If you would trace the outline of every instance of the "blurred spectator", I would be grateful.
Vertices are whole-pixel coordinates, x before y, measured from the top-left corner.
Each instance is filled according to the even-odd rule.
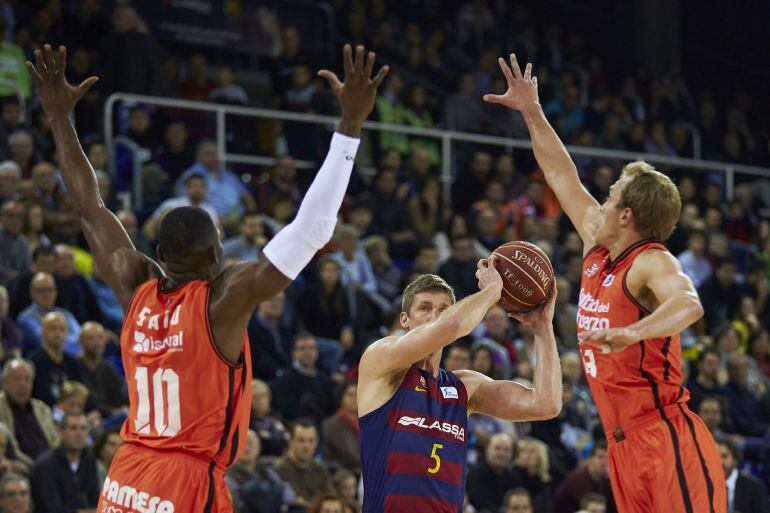
[[[529,492],[520,486],[506,492],[503,502],[504,508],[504,513],[534,513],[533,509],[532,498]]]
[[[283,99],[283,107],[287,110],[303,113],[319,113],[325,110],[319,85],[307,65],[303,63],[298,63],[293,68],[291,76],[291,84],[285,91]],[[283,131],[290,154],[300,159],[314,160],[318,157],[317,153],[320,142],[318,133],[313,126],[303,123],[286,121],[283,127]]]
[[[430,111],[426,106],[426,94],[425,89],[421,86],[416,84],[411,86],[407,98],[404,114],[404,125],[416,128],[425,128],[430,129],[435,128],[435,123],[432,115]],[[410,151],[413,152],[418,149],[426,152],[431,164],[436,165],[440,163],[440,154],[439,143],[436,139],[430,138],[422,138],[415,136],[410,136]]]
[[[29,480],[25,477],[19,474],[12,472],[5,472],[0,480],[0,510],[7,513],[32,513],[31,488]]]
[[[90,320],[101,320],[102,315],[96,297],[93,293],[86,279],[81,275],[75,272],[75,259],[72,248],[66,244],[57,244],[54,248],[56,255],[56,269],[55,276],[57,289],[56,306],[71,312],[80,323]]]
[[[190,175],[196,174],[204,176],[206,180],[206,188],[208,192],[208,201],[214,208],[226,227],[245,212],[253,212],[256,208],[254,200],[240,179],[230,171],[223,168],[219,162],[217,144],[210,140],[203,140],[197,147],[195,164],[184,172],[177,181],[175,187],[175,194],[179,197],[184,196],[184,188]]]
[[[423,243],[418,248],[414,260],[412,271],[421,274],[435,274],[438,270],[438,252],[436,247],[431,243]]]
[[[156,255],[154,249],[139,231],[137,216],[130,210],[122,210],[117,212],[116,216],[127,233],[130,239],[138,251],[155,259]]]
[[[18,186],[21,179],[21,171],[19,167],[14,161],[7,160],[0,163],[0,208],[7,202],[16,199]]]
[[[358,480],[355,473],[343,468],[341,468],[333,473],[332,480],[334,488],[337,494],[347,505],[352,507],[353,511],[349,513],[361,512],[357,495]]]
[[[167,212],[175,208],[186,206],[194,206],[202,209],[209,215],[216,226],[220,226],[220,220],[217,212],[211,204],[206,199],[208,193],[207,186],[207,177],[202,173],[191,174],[187,173],[184,181],[185,187],[185,194],[172,198],[167,199],[161,203],[152,215],[146,222],[142,229],[144,234],[148,240],[156,240],[162,219]]]
[[[327,464],[332,465],[336,464],[357,473],[361,472],[360,443],[359,439],[360,431],[358,419],[357,396],[357,382],[349,382],[342,386],[339,398],[339,407],[336,413],[322,422],[322,437],[324,441],[324,457]]]
[[[3,83],[0,86],[0,97],[14,96],[19,93],[28,101],[31,96],[31,79],[26,68],[26,58],[21,48],[17,45],[9,41],[7,37],[9,32],[7,23],[5,19],[0,16],[0,71],[0,79]]]
[[[401,293],[400,286],[402,277],[401,272],[394,264],[389,254],[389,245],[387,239],[382,236],[375,235],[366,239],[365,244],[366,252],[372,267],[373,272],[377,283],[377,289],[390,303]]]
[[[441,184],[436,178],[427,178],[421,185],[418,195],[413,196],[407,203],[407,212],[411,223],[411,227],[421,239],[428,240],[446,223],[449,213],[445,207],[441,197]]]
[[[308,419],[299,419],[292,424],[291,431],[291,438],[285,454],[277,463],[275,467],[279,475],[286,483],[290,485],[301,502],[307,504],[319,493],[329,492],[333,491],[330,474],[325,466],[314,458],[318,445],[318,431],[316,425]]]
[[[59,513],[65,511],[82,510],[96,507],[98,501],[101,485],[98,481],[96,461],[86,444],[88,429],[85,414],[65,414],[60,427],[61,445],[43,454],[33,467],[31,475],[32,489],[36,512],[45,513]]]
[[[726,479],[727,493],[727,511],[738,513],[767,513],[770,509],[770,503],[765,486],[758,480],[748,475],[739,473],[738,466],[740,460],[738,452],[734,444],[727,440],[718,440],[717,444]]]
[[[196,101],[204,101],[208,100],[216,85],[208,78],[207,59],[202,53],[195,53],[189,57],[186,79],[181,83],[181,90],[182,96],[186,99]]]
[[[40,348],[42,341],[41,334],[43,317],[49,313],[60,313],[64,318],[68,326],[68,330],[64,344],[64,351],[71,355],[76,355],[78,351],[77,339],[79,335],[80,325],[72,313],[64,309],[55,306],[57,294],[56,282],[50,274],[43,272],[36,274],[31,281],[29,290],[32,303],[19,314],[18,323],[24,334],[24,354],[27,355]]]
[[[18,165],[23,179],[28,179],[32,177],[32,170],[39,160],[34,150],[34,140],[30,133],[25,130],[21,129],[13,132],[9,135],[7,141],[9,153],[9,159]]]
[[[686,382],[686,386],[690,393],[690,400],[687,404],[692,411],[698,411],[701,400],[707,397],[719,395],[724,395],[725,391],[719,384],[718,379],[720,364],[720,356],[718,352],[712,349],[707,348],[699,353],[697,361],[695,364],[697,373]]]
[[[455,238],[452,242],[452,256],[439,268],[438,273],[444,279],[453,287],[456,296],[458,300],[468,296],[476,292],[478,288],[477,280],[475,278],[476,262],[474,256],[473,239],[466,236],[462,236]]]
[[[497,218],[493,210],[486,208],[481,210],[476,214],[476,218],[474,234],[476,242],[485,248],[484,253],[488,255],[503,243],[503,239],[497,234]]]
[[[764,380],[770,379],[770,333],[766,328],[762,328],[760,331],[752,335],[748,342],[747,354],[752,357],[758,368],[764,375]],[[1,313],[3,308],[0,308]]]
[[[97,322],[89,321],[82,325],[79,338],[81,351],[78,360],[80,364],[81,379],[90,392],[93,402],[105,418],[121,410],[127,403],[123,390],[124,383],[117,369],[114,365],[103,358],[107,337],[103,326]]]
[[[58,312],[50,312],[43,317],[41,332],[42,345],[39,350],[31,354],[30,360],[35,366],[36,373],[34,383],[33,396],[52,407],[58,399],[61,386],[67,381],[77,381],[82,382],[82,369],[75,357],[63,351],[68,329],[67,320],[64,315]]]
[[[573,513],[581,507],[581,498],[590,493],[596,493],[607,499],[609,505],[608,512],[614,512],[614,505],[611,500],[612,496],[607,459],[607,448],[605,442],[596,442],[593,447],[590,455],[581,466],[571,471],[555,491],[553,502],[553,513]]]
[[[224,65],[219,68],[217,76],[217,87],[210,92],[209,101],[239,105],[246,105],[248,102],[248,97],[246,92],[241,86],[234,83],[234,71],[232,67],[228,65]]]
[[[416,233],[410,227],[408,217],[402,214],[407,210],[404,201],[404,192],[399,191],[396,171],[389,168],[384,168],[379,170],[374,180],[375,187],[372,193],[371,204],[373,213],[372,228],[376,233],[384,234],[391,244],[391,253],[395,259],[412,258],[416,244]]]
[[[389,301],[379,293],[376,279],[370,261],[359,240],[360,234],[354,226],[348,224],[338,228],[336,238],[339,250],[332,255],[333,260],[339,265],[341,282],[344,287],[351,287],[362,292],[383,310],[388,310]]]
[[[101,316],[102,322],[107,329],[116,333],[120,332],[123,320],[123,309],[114,291],[103,279],[98,267],[94,266],[91,277],[87,280],[92,293],[95,297]]]
[[[729,404],[732,423],[737,433],[746,436],[762,437],[768,432],[768,424],[761,416],[758,398],[748,389],[749,359],[743,355],[734,355],[729,358],[727,365],[729,380],[725,387],[725,394]]]
[[[729,436],[722,430],[723,419],[722,410],[722,404],[717,397],[704,397],[700,402],[697,411],[698,416],[702,419],[712,435],[715,439],[726,438]]]
[[[118,450],[124,443],[121,437],[118,429],[113,428],[102,431],[96,439],[93,446],[93,453],[97,460],[97,466],[98,482],[102,484],[107,476],[107,472]]]
[[[698,289],[698,294],[704,308],[708,331],[712,332],[720,325],[732,319],[740,303],[744,288],[736,281],[737,265],[733,259],[726,258],[718,260],[713,276],[705,281]]]
[[[128,123],[128,128],[125,135],[141,147],[153,151],[156,149],[158,139],[152,126],[152,121],[148,106],[144,104],[139,104],[131,108]]]
[[[453,372],[455,371],[469,369],[471,365],[471,352],[469,347],[465,344],[461,342],[456,342],[447,347],[445,354],[443,364],[443,368],[447,371]]]
[[[168,175],[170,183],[174,183],[184,171],[193,165],[195,160],[195,153],[188,139],[187,127],[181,122],[173,121],[166,126],[164,134],[164,144],[160,148],[154,159]]]
[[[687,240],[687,250],[679,254],[677,257],[680,262],[683,271],[693,282],[696,287],[700,287],[712,274],[711,264],[705,255],[706,243],[705,232],[692,230],[689,234]]]
[[[329,376],[324,372],[317,368],[318,352],[315,337],[306,333],[300,333],[295,338],[292,353],[292,364],[284,369],[273,383],[271,387],[276,404],[284,419],[291,421],[300,417],[308,417],[313,419],[318,423],[334,411],[334,402],[332,382]]]
[[[243,451],[234,465],[227,470],[225,481],[231,494],[236,511],[252,511],[262,513],[279,513],[284,510],[282,506],[294,503],[295,495],[291,487],[284,483],[273,468],[258,461],[261,449],[259,437],[253,430],[249,430]]]
[[[515,469],[519,471],[519,482],[522,487],[528,490],[532,499],[533,507],[536,511],[550,511],[552,506],[551,472],[548,453],[548,449],[544,443],[534,438],[528,438],[519,441],[515,461]]]
[[[575,321],[577,314],[577,305],[571,302],[572,290],[570,283],[564,277],[558,276],[556,280],[559,292],[556,301],[554,316],[554,325],[555,333],[560,344],[566,348],[576,348],[577,340],[577,327]]]
[[[475,466],[468,469],[467,482],[467,489],[470,502],[475,506],[480,513],[488,512],[493,513],[499,508],[507,491],[517,485],[519,481],[518,473],[512,467],[514,452],[514,441],[510,434],[504,433],[498,433],[491,437],[487,446],[484,459]]]
[[[51,246],[40,246],[32,252],[32,261],[28,269],[16,276],[9,284],[8,288],[10,295],[10,314],[12,318],[17,318],[21,311],[31,303],[30,292],[30,284],[34,275],[40,272],[44,272],[50,274],[54,273],[56,266],[56,254]]]
[[[475,93],[475,87],[473,75],[469,73],[464,73],[459,76],[457,92],[448,98],[445,105],[445,122],[448,129],[466,132],[474,132],[478,130],[481,113],[481,105],[478,97]]]
[[[404,86],[402,78],[397,73],[389,73],[381,87],[376,100],[375,109],[376,119],[382,123],[403,125],[405,121],[406,109],[402,101],[401,96]],[[379,151],[385,151],[391,149],[395,149],[402,155],[407,155],[409,148],[409,144],[407,136],[403,134],[386,131],[379,131]]]
[[[84,414],[86,410],[86,406],[90,396],[88,388],[80,382],[76,381],[65,381],[59,388],[57,401],[52,408],[52,418],[57,426],[61,425],[61,422],[67,413],[75,413]],[[88,414],[87,419],[90,430],[99,431],[101,427],[101,415],[96,411]]]
[[[293,333],[288,327],[281,323],[281,318],[284,312],[286,297],[285,293],[281,292],[260,304],[248,324],[248,332],[252,357],[252,372],[254,377],[270,381],[278,377],[279,371],[291,363],[291,348],[293,341]]]
[[[277,194],[282,194],[290,196],[295,202],[299,203],[301,199],[301,194],[296,182],[296,170],[294,160],[292,156],[287,154],[276,156],[276,164],[269,175],[269,179],[265,182],[259,185],[257,192],[257,202],[260,208],[264,210],[272,198]]]
[[[607,513],[607,500],[604,496],[594,493],[588,493],[580,500],[580,510],[586,513]]]
[[[573,86],[567,86],[562,90],[561,98],[554,99],[547,103],[543,109],[546,115],[552,115],[556,116],[554,126],[562,137],[568,138],[575,134],[583,126],[585,119],[585,113],[584,109],[580,104],[579,92],[577,88]]]
[[[252,400],[252,406],[250,422],[250,428],[256,432],[260,440],[260,446],[261,454],[268,457],[274,457],[282,455],[290,437],[287,429],[278,417],[272,414],[271,405],[272,392],[264,381],[257,379],[253,379],[251,388]]]
[[[345,505],[342,499],[333,493],[328,493],[326,494],[319,494],[313,499],[308,508],[308,513],[346,513]]]
[[[41,246],[48,246],[52,243],[49,238],[43,232],[45,225],[44,209],[40,204],[32,203],[28,205],[26,213],[25,224],[22,234],[26,237],[29,250],[34,254],[35,249]]]
[[[457,177],[452,186],[452,206],[455,212],[467,212],[470,206],[477,201],[481,199],[486,189],[487,183],[490,177],[492,166],[492,159],[489,153],[482,151],[476,151],[473,155],[472,159],[466,170],[460,172]]]
[[[15,359],[7,361],[3,369],[3,390],[0,394],[0,421],[7,426],[11,435],[10,443],[18,459],[30,467],[37,457],[51,447],[59,445],[59,437],[52,419],[51,409],[43,402],[32,397],[32,393],[35,369],[32,363],[27,360]]]
[[[8,290],[0,284],[0,339],[2,354],[0,360],[4,360],[10,357],[20,357],[23,345],[23,333],[14,320],[8,315],[9,305]]]
[[[29,265],[30,253],[26,238],[22,233],[25,215],[25,209],[22,204],[14,201],[4,203],[0,212],[0,285],[6,285],[15,277],[26,270]]]
[[[127,4],[116,4],[112,16],[113,31],[106,35],[101,47],[102,65],[100,76],[101,87],[108,94],[117,91],[140,94],[154,94],[159,91],[160,82],[160,53],[154,41],[149,35],[138,30],[139,18],[134,8]]]

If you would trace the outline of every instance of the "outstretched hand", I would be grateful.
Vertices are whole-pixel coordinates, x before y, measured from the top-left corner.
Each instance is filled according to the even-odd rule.
[[[483,100],[489,103],[494,103],[501,104],[509,108],[517,110],[523,110],[528,107],[538,104],[537,78],[531,76],[532,68],[532,63],[527,63],[523,76],[517,61],[515,54],[510,54],[510,68],[503,58],[498,59],[499,64],[507,81],[508,88],[505,94],[501,95],[487,94],[483,95]]]
[[[341,107],[343,120],[347,120],[360,124],[364,122],[371,112],[375,103],[377,89],[389,71],[388,65],[383,66],[376,75],[372,77],[375,60],[375,53],[370,51],[364,59],[365,48],[361,45],[357,46],[355,50],[355,58],[353,58],[353,51],[351,45],[345,44],[343,51],[344,81],[342,83],[334,72],[324,69],[319,71],[318,76],[327,80]]]
[[[521,314],[509,313],[508,316],[515,319],[521,323],[530,326],[535,329],[542,328],[552,325],[554,314],[556,300],[558,293],[555,279],[552,283],[552,288],[550,294],[545,304],[529,312]]]
[[[35,50],[35,66],[28,60],[26,64],[30,74],[37,88],[41,103],[45,113],[52,119],[69,116],[78,102],[93,85],[98,81],[97,77],[93,76],[86,79],[77,86],[73,86],[66,81],[65,74],[67,53],[65,46],[60,46],[57,52],[53,51],[51,45],[47,44],[41,49]]]

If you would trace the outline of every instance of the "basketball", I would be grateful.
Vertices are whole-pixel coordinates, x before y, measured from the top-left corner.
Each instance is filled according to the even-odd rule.
[[[492,253],[497,256],[495,266],[503,279],[503,289],[499,305],[512,313],[525,313],[536,309],[548,300],[552,289],[554,277],[552,265],[546,254],[536,245],[522,241],[514,241],[501,245]]]

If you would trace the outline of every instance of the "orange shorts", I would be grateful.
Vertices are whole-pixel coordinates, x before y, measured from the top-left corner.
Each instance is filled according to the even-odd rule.
[[[233,513],[232,502],[224,481],[224,471],[196,457],[179,452],[159,451],[128,443],[120,448],[111,464],[107,477],[101,491],[96,513],[189,513],[193,512],[216,513]]]
[[[727,504],[725,479],[719,454],[713,438],[702,420],[685,406],[674,404],[663,408],[664,419],[657,410],[613,432],[608,432],[608,459],[611,482],[618,513],[725,513]]]

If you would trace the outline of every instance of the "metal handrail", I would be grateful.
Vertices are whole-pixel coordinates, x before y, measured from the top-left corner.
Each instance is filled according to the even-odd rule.
[[[228,114],[297,122],[334,125],[339,117],[230,105],[124,93],[114,93],[106,100],[104,108],[104,132],[108,155],[113,156],[113,141],[114,137],[113,114],[114,105],[118,102],[144,103],[164,107],[195,110],[216,113],[217,140],[222,161],[257,162],[256,158],[264,162],[260,157],[226,153],[224,120]],[[723,172],[726,176],[726,191],[729,199],[733,194],[735,173],[770,178],[770,169],[756,166],[708,160],[698,160],[686,158],[599,148],[574,146],[566,146],[570,154],[599,158],[631,161],[642,160],[652,163],[711,172]],[[527,140],[430,128],[419,128],[368,121],[363,124],[365,129],[390,132],[439,139],[442,145],[441,178],[447,192],[453,180],[451,165],[452,142],[465,142],[510,148],[532,149],[532,143]],[[110,174],[115,175],[114,158],[109,158]]]

